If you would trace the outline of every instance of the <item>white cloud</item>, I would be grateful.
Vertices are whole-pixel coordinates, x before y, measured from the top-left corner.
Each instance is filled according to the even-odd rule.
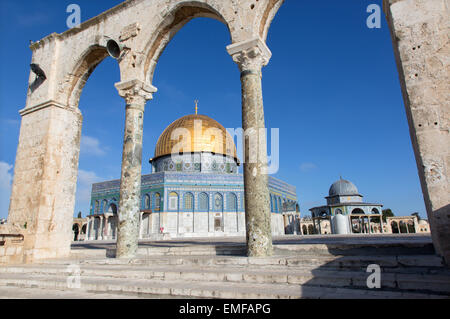
[[[99,156],[103,156],[107,153],[105,148],[104,148],[100,145],[100,141],[96,138],[88,136],[83,135],[81,139],[81,153],[87,154],[88,155]]]
[[[11,193],[11,188],[13,176],[12,170],[13,166],[5,162],[0,162],[0,218],[7,218],[9,206],[10,197]]]
[[[91,194],[92,184],[106,180],[103,178],[98,176],[95,172],[82,170],[80,169],[78,172],[77,194],[76,198],[76,202],[79,203],[83,202],[90,201]]]
[[[318,168],[316,164],[308,162],[307,162],[300,164],[300,170],[303,172],[309,172]]]
[[[78,174],[77,188],[75,206],[75,215],[77,215],[79,211],[82,211],[84,217],[89,213],[91,196],[92,184],[99,182],[105,181],[106,179],[99,176],[94,172],[85,170],[79,169]]]

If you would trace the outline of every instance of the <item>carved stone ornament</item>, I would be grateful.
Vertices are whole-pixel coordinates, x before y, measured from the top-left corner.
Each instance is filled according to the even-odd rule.
[[[259,38],[256,38],[251,40],[230,45],[227,48],[228,53],[232,56],[233,60],[237,63],[241,71],[241,72],[248,71],[256,71],[258,72],[261,68],[269,63],[272,54],[265,43]]]
[[[119,95],[125,99],[127,105],[138,104],[145,104],[145,102],[153,98],[153,93],[157,92],[157,88],[151,85],[148,85],[143,82],[139,80],[131,80],[131,81],[116,83],[115,85],[119,93]]]

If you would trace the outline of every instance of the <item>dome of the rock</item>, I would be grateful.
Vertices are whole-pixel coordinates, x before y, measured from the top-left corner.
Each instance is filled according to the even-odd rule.
[[[233,158],[237,160],[236,151],[236,147],[232,137],[222,125],[208,116],[196,114],[191,114],[176,120],[166,128],[158,139],[155,151],[154,160],[163,156],[181,152],[188,153],[198,153],[205,152],[225,155]]]

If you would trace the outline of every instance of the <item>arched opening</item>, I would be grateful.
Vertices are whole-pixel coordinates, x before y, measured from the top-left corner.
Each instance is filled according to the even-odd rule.
[[[406,226],[405,220],[404,222],[403,220],[399,222],[399,232],[402,233],[408,233],[407,224]]]
[[[406,226],[407,226],[407,229],[408,233],[416,233],[414,223],[414,221],[409,221]]]
[[[148,195],[147,193],[144,197],[144,209],[150,209],[151,205],[151,201],[149,193]]]
[[[73,232],[73,241],[78,241],[79,236],[80,232],[80,229],[78,224],[73,224],[72,230]]]
[[[303,225],[302,227],[302,231],[303,235],[308,235],[308,229],[306,225]]]
[[[111,204],[111,198],[105,198],[95,202],[93,209],[89,209],[89,203],[96,195],[104,197],[100,191],[98,195],[93,191],[92,184],[108,180],[102,176],[120,176],[120,171],[122,155],[121,148],[115,147],[114,140],[123,140],[123,131],[125,102],[119,95],[114,84],[120,81],[120,73],[119,66],[116,60],[108,58],[106,49],[94,44],[73,60],[73,71],[66,76],[66,84],[67,103],[71,108],[78,109],[82,114],[82,130],[79,141],[80,151],[78,161],[77,188],[75,198],[75,212],[80,211],[98,215],[110,213]],[[103,227],[108,227],[105,217]]]
[[[360,208],[356,208],[352,210],[351,214],[354,215],[360,215],[365,214],[364,210],[363,210]]]
[[[392,233],[399,233],[399,227],[397,222],[396,221],[392,221],[391,224]]]
[[[147,52],[144,70],[146,77],[147,83],[152,83],[155,69],[159,60],[167,45],[178,32],[181,29],[190,21],[195,18],[203,17],[204,18],[211,18],[219,21],[226,25],[229,33],[231,32],[224,18],[220,14],[207,4],[193,1],[188,4],[184,3],[176,5],[175,7],[168,10],[167,17],[160,25],[158,29],[159,31],[149,42],[146,46],[145,52]]]

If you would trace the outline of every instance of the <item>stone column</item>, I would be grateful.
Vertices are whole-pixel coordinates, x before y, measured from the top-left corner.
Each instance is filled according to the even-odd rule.
[[[383,233],[384,233],[384,231],[383,226],[384,228],[383,222],[383,218],[381,214],[380,216],[380,227],[381,225],[380,232]]]
[[[80,111],[53,100],[49,100],[37,105],[31,105],[20,111],[22,119],[14,169],[14,179],[12,184],[8,220],[8,227],[25,236],[24,251],[24,262],[33,262],[40,259],[57,258],[64,258],[69,256],[72,239],[73,213],[74,208],[82,121],[82,116]]]
[[[117,249],[116,256],[119,258],[130,258],[134,256],[138,248],[139,230],[139,221],[141,194],[142,142],[143,144],[143,125],[144,111],[146,102],[152,98],[152,93],[156,92],[156,88],[146,85],[143,82],[136,80],[115,84],[120,96],[124,97],[126,101],[126,109],[121,178],[120,189],[120,199],[118,211],[118,228]]]
[[[139,214],[139,239],[143,239],[143,222],[142,224],[143,218],[143,214],[141,211]]]
[[[93,218],[89,218],[89,240],[93,240],[94,236],[93,233],[94,225],[94,221],[95,219]]]
[[[103,238],[106,240],[110,239],[109,238],[109,215],[106,215],[105,213],[104,218],[104,225]]]
[[[244,178],[247,243],[247,256],[252,257],[272,256],[273,252],[271,226],[270,198],[268,186],[267,163],[267,151],[261,79],[262,75],[261,70],[270,60],[271,53],[264,42],[258,37],[249,41],[233,44],[227,47],[228,52],[239,66],[241,73],[242,97],[242,112],[244,135]]]
[[[99,225],[98,240],[103,240],[104,238],[103,239],[104,231],[104,217],[105,216],[101,215],[98,217],[100,218]]]
[[[450,25],[448,0],[384,0],[384,8],[391,32],[406,112],[421,185],[431,229],[433,243],[438,254],[444,257],[447,263],[450,264],[450,199],[448,195],[450,191],[449,183],[450,165],[450,127],[450,102],[447,95],[450,90],[449,65],[448,53],[450,49],[449,32]]]

